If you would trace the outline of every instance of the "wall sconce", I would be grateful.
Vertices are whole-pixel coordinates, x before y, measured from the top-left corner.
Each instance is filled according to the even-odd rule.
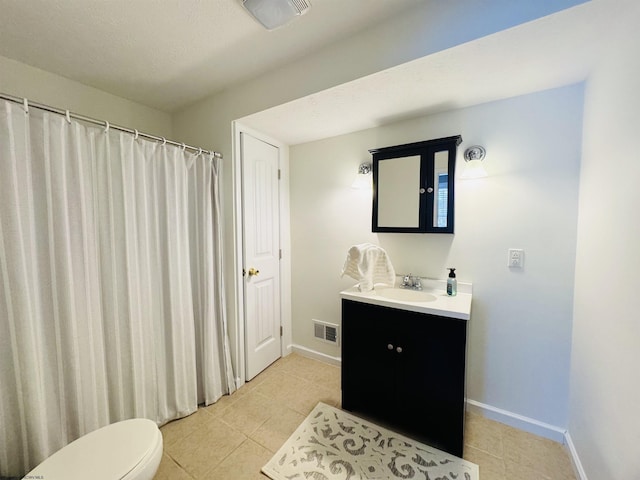
[[[351,186],[352,188],[357,189],[372,189],[372,181],[371,177],[372,163],[363,163],[359,165],[358,172]]]
[[[481,146],[475,145],[468,148],[464,151],[465,168],[460,178],[465,179],[473,179],[487,177],[488,175],[482,163],[482,162],[486,155],[486,150]]]

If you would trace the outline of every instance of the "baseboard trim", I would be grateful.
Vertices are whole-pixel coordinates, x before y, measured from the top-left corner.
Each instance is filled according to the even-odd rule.
[[[482,403],[468,398],[466,401],[468,411],[480,414],[488,418],[524,431],[556,441],[564,444],[566,431],[565,429],[528,417]]]
[[[583,467],[576,448],[568,431],[565,435],[565,443],[569,451],[570,457],[571,457],[574,469],[574,472],[578,480],[588,480],[586,473]]]
[[[325,354],[296,344],[289,345],[291,351],[299,354],[306,357],[326,363],[337,366],[341,366],[341,357],[336,357]]]

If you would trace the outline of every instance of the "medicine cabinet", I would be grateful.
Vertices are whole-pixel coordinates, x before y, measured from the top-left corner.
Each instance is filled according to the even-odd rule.
[[[429,233],[454,233],[454,178],[457,147],[462,141],[461,135],[369,150],[373,158],[373,193],[372,232]]]

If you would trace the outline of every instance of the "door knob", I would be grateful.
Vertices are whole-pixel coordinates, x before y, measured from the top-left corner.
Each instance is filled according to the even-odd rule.
[[[388,344],[387,346],[388,350],[393,350],[394,346],[392,344]]]
[[[259,270],[254,269],[253,267],[248,270],[248,274],[250,277],[253,276],[257,276],[259,274]]]
[[[396,350],[397,353],[402,353],[403,350],[402,347],[397,347]]]

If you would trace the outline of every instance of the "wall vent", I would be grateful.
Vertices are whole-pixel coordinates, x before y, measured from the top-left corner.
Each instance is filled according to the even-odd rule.
[[[339,325],[329,323],[314,319],[313,320],[314,334],[314,338],[325,342],[334,344],[339,346]]]

